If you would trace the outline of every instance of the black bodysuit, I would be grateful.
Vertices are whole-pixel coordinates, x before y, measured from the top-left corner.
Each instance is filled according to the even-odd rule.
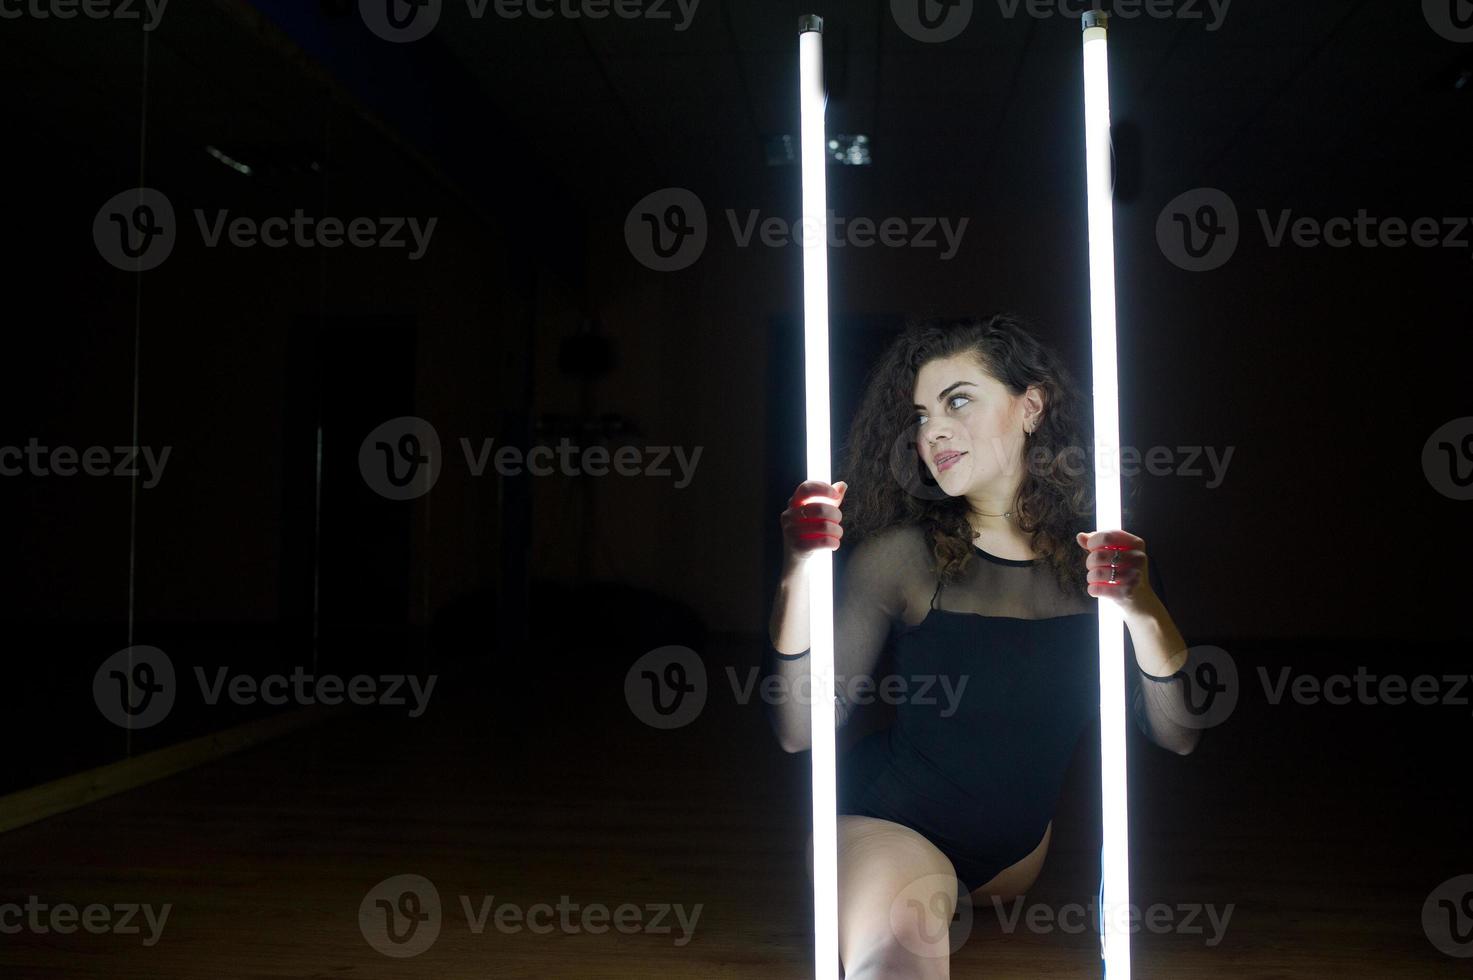
[[[839,813],[881,817],[916,829],[947,855],[968,892],[1030,853],[1043,839],[1079,737],[1099,720],[1098,603],[1105,600],[1062,592],[1044,561],[1003,559],[980,549],[961,580],[941,585],[921,529],[899,525],[860,541],[836,579],[835,658],[837,724],[844,724],[861,696],[895,705],[894,724],[863,738],[840,756],[837,776]],[[1170,697],[1173,678],[1144,679],[1127,639],[1131,702],[1139,724],[1145,697]],[[893,654],[892,669],[877,677],[874,668],[885,650]],[[1148,563],[1152,587],[1165,600],[1154,558]]]

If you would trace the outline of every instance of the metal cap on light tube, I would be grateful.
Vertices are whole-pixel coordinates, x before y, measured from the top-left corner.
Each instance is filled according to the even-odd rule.
[[[823,21],[821,16],[810,14],[805,15],[801,15],[799,19],[799,33],[812,32],[822,33],[823,29]]]

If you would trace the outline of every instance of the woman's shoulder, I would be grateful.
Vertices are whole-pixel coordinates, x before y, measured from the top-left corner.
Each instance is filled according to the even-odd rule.
[[[878,572],[883,570],[893,576],[913,571],[926,573],[932,563],[930,548],[924,531],[919,525],[908,523],[896,523],[865,534],[852,549],[851,559],[856,566]]]
[[[888,612],[893,622],[898,622],[913,603],[922,602],[934,586],[930,551],[924,531],[918,526],[911,524],[893,524],[867,534],[853,547],[841,573],[846,588],[867,596]]]
[[[927,548],[926,535],[920,525],[913,523],[894,523],[866,534],[859,543],[858,548],[893,555],[913,553],[918,549],[923,550]]]

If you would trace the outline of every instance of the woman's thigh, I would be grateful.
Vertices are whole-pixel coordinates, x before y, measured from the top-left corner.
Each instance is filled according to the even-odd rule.
[[[891,821],[866,816],[844,815],[838,816],[838,900],[840,956],[848,972],[863,959],[889,948],[892,953],[944,961],[950,954],[949,931],[957,900],[958,887],[952,862],[919,832]],[[812,839],[810,835],[807,855],[810,877],[812,873]]]

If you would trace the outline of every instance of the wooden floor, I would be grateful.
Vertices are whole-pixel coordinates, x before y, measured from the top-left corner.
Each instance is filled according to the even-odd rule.
[[[368,709],[122,795],[0,836],[0,902],[172,906],[156,944],[141,935],[0,933],[0,976],[109,978],[330,977],[373,978],[797,978],[811,975],[810,893],[802,862],[807,826],[807,756],[781,753],[756,706],[737,706],[722,666],[755,663],[756,644],[727,638],[706,651],[711,691],[702,716],[684,729],[658,732],[631,716],[613,672],[601,674],[590,696],[567,699],[514,672],[445,681],[422,719]],[[1473,869],[1456,760],[1466,758],[1468,710],[1451,708],[1413,733],[1392,708],[1343,715],[1308,707],[1268,709],[1247,697],[1236,714],[1187,759],[1132,741],[1133,900],[1143,908],[1156,903],[1233,909],[1216,943],[1205,912],[1195,917],[1204,932],[1138,933],[1133,944],[1137,978],[1468,977],[1471,962],[1436,951],[1421,929],[1421,903],[1438,882]],[[1010,934],[993,908],[981,908],[953,965],[953,977],[1099,977],[1098,939],[1089,931],[1028,930],[1027,913]],[[1093,743],[1084,742],[1060,809],[1049,864],[1026,901],[1052,910],[1093,899],[1098,862]],[[378,882],[411,873],[432,881],[439,897],[441,929],[431,945],[412,959],[385,956],[360,929],[359,909]],[[470,928],[463,903],[478,911],[489,896],[496,906],[577,903],[572,926],[541,933]],[[582,906],[634,905],[647,925],[661,904],[698,916],[687,937],[673,913],[663,916],[667,932],[593,932],[578,925]]]

